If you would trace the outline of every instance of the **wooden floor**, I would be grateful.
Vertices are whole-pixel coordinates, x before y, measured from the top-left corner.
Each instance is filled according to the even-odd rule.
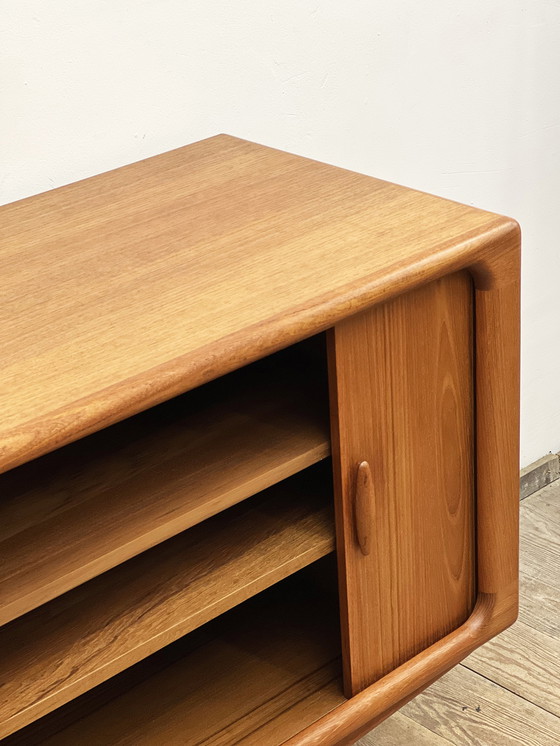
[[[359,746],[441,746],[445,744],[487,746],[517,744],[524,746],[558,746],[560,742],[560,479],[521,501],[521,598],[519,619],[515,625],[481,648],[401,710],[359,741]]]

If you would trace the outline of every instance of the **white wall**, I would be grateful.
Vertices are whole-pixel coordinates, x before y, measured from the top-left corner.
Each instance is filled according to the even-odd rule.
[[[560,0],[429,0],[313,0],[223,0],[0,0],[0,203],[5,203],[223,131],[510,215],[519,219],[524,230],[523,328],[522,465],[527,464],[549,451],[560,451],[560,356],[554,326],[560,315],[558,230],[560,206]]]

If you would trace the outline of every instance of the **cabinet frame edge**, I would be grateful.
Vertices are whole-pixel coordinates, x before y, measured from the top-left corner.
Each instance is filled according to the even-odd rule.
[[[283,746],[349,746],[405,704],[477,648],[508,627],[518,618],[519,504],[518,499],[519,443],[520,257],[520,230],[516,221],[509,221],[501,233],[469,256],[462,266],[453,265],[431,277],[422,278],[424,282],[460,269],[469,271],[473,279],[475,294],[475,407],[477,596],[473,612],[462,625],[285,742]]]

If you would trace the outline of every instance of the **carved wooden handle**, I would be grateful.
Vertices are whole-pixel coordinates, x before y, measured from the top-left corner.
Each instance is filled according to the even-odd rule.
[[[356,477],[354,509],[355,527],[357,542],[363,555],[368,556],[371,550],[373,523],[374,499],[374,490],[370,467],[367,461],[362,461],[358,467]]]

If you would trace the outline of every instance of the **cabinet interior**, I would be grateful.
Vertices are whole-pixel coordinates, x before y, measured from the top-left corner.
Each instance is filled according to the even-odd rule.
[[[297,731],[340,701],[340,649],[334,560],[334,534],[325,338],[320,334],[0,476],[0,586],[2,599],[0,636],[1,716],[3,732],[13,743],[48,737],[54,744],[102,739],[104,743],[146,743],[173,742],[173,728],[180,743],[229,743],[234,734],[245,743],[265,743],[268,736]],[[141,724],[145,714],[154,727]],[[112,726],[128,722],[122,732]]]

